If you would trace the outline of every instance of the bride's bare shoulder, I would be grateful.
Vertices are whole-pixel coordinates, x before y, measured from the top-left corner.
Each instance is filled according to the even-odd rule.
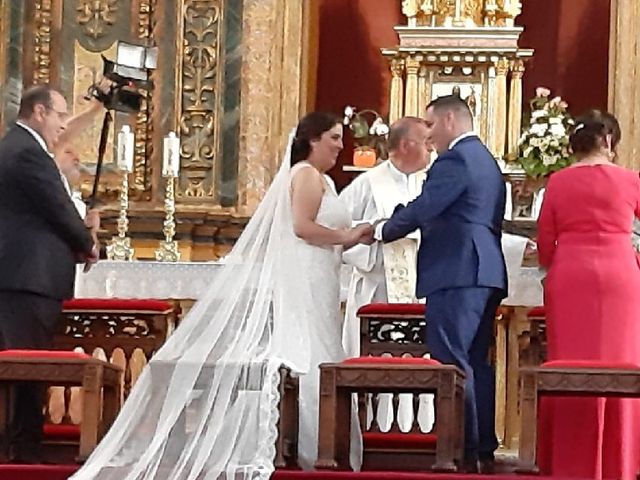
[[[291,182],[293,187],[302,187],[314,185],[324,185],[324,180],[322,174],[314,167],[310,164],[301,162],[293,166],[291,170]]]

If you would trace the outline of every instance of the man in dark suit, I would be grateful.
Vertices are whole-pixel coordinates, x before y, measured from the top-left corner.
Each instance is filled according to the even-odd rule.
[[[501,246],[501,227],[505,206],[505,185],[495,159],[473,132],[472,117],[467,104],[456,95],[437,98],[428,105],[425,120],[432,141],[439,155],[430,169],[420,196],[405,207],[398,207],[389,220],[378,227],[378,234],[386,243],[402,237],[419,228],[422,238],[418,256],[417,297],[427,299],[427,345],[433,357],[441,362],[458,365],[466,372],[465,426],[465,466],[468,471],[492,469],[494,451],[497,447],[494,422],[495,410],[495,374],[487,359],[492,338],[495,312],[507,289],[506,269]]]
[[[96,262],[98,253],[94,240],[76,210],[63,185],[60,172],[51,154],[66,121],[67,109],[65,99],[58,91],[44,85],[29,88],[22,98],[17,122],[0,141],[0,272],[0,347],[4,349],[46,349],[51,347],[56,324],[61,312],[62,300],[72,297],[76,262]],[[40,446],[42,437],[44,386],[35,384],[23,384],[15,388],[13,406],[9,428],[9,445],[14,462],[39,462]]]

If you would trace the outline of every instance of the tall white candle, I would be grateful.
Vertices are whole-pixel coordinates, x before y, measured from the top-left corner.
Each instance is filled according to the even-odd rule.
[[[164,137],[163,146],[163,166],[162,173],[164,177],[170,176],[177,177],[179,173],[180,153],[179,154],[180,146],[180,141],[174,132],[169,132],[169,134]]]
[[[133,171],[134,152],[134,134],[128,125],[124,125],[118,134],[117,141],[117,167],[121,170],[130,173]]]

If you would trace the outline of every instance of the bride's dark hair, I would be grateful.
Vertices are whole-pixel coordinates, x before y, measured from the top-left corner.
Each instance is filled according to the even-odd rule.
[[[341,123],[341,119],[336,115],[332,113],[322,112],[311,112],[304,116],[300,121],[297,127],[295,136],[291,148],[291,167],[299,162],[307,159],[311,152],[311,141],[319,139],[323,133],[331,129],[336,125]]]

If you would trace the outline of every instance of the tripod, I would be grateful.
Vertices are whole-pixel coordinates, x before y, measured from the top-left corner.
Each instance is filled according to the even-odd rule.
[[[113,120],[112,114],[108,110],[104,116],[104,117],[101,129],[96,170],[92,191],[89,201],[89,209],[94,209],[98,201],[97,197],[98,193],[98,189],[104,157],[108,139],[109,127]]]

